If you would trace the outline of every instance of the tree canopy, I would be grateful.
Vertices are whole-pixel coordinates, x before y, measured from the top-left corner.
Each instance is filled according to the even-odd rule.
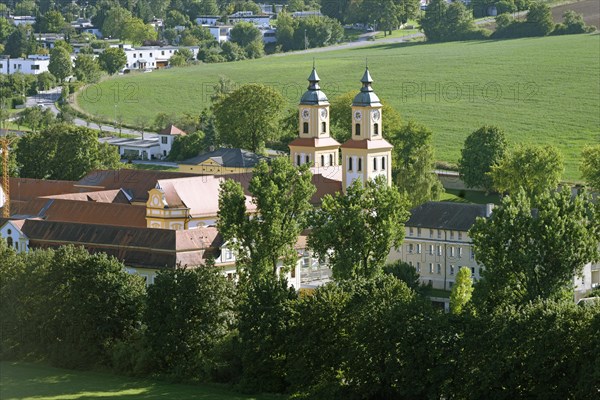
[[[461,157],[458,163],[461,177],[467,187],[473,188],[480,187],[490,191],[493,187],[493,183],[492,178],[489,174],[491,167],[500,162],[507,150],[507,143],[504,132],[500,129],[494,126],[483,126],[469,135],[466,139],[461,153]]]
[[[580,194],[572,198],[571,191],[566,189],[559,192],[542,192],[536,200],[531,200],[522,190],[503,199],[502,204],[494,209],[490,219],[478,219],[468,234],[473,241],[477,261],[482,265],[482,279],[475,287],[475,303],[485,308],[505,304],[522,305],[536,299],[553,299],[572,298],[573,279],[580,274],[585,264],[598,259],[598,244],[600,240],[599,206],[591,202],[586,194]]]
[[[410,120],[407,124],[390,137],[390,141],[394,146],[392,162],[394,181],[399,190],[404,193],[410,202],[411,206],[415,207],[427,201],[439,199],[444,190],[443,186],[434,171],[435,167],[435,159],[432,141],[432,133],[429,129]]]
[[[118,72],[126,65],[127,59],[126,55],[123,49],[117,48],[107,48],[99,55],[98,60],[100,67],[109,74],[113,75]]]
[[[40,132],[27,134],[20,139],[17,151],[17,161],[20,167],[20,176],[29,178],[67,180],[78,180],[93,169],[117,169],[121,166],[120,157],[116,148],[104,143],[99,143],[96,131],[84,127],[62,124],[53,124]]]
[[[582,173],[582,176],[591,187],[600,192],[600,145],[594,145],[585,147],[582,153],[582,163],[580,168]]]
[[[216,119],[216,124],[222,142],[231,146],[246,149],[257,152],[263,149],[267,141],[278,138],[278,126],[284,102],[282,95],[274,89],[261,84],[246,84],[225,95],[214,103],[214,112]]]
[[[330,263],[335,279],[350,279],[357,276],[371,277],[380,272],[392,246],[398,247],[404,236],[404,223],[409,217],[407,199],[394,187],[389,187],[381,176],[374,180],[368,180],[364,186],[359,179],[348,187],[346,194],[327,195],[323,197],[321,208],[313,210],[310,221],[311,229],[308,240],[308,246],[321,260]]]
[[[496,189],[501,192],[507,192],[515,195],[522,188],[525,192],[532,200],[545,191],[557,188],[563,173],[563,156],[556,147],[549,145],[544,146],[528,145],[520,145],[511,152],[507,153],[501,158],[497,164],[492,166],[490,174]]]
[[[307,213],[313,208],[309,201],[316,189],[311,181],[312,175],[307,164],[297,168],[293,166],[286,157],[279,157],[272,160],[270,165],[263,160],[256,166],[248,189],[256,207],[256,215],[252,216],[248,214],[244,192],[240,184],[232,180],[227,180],[221,184],[219,196],[218,229],[224,239],[236,252],[237,265],[248,272],[249,277],[276,275],[279,260],[283,263],[284,270],[295,268],[297,257],[295,245],[299,235],[306,226]]]

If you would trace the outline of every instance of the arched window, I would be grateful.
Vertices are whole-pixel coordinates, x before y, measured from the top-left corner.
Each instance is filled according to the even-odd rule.
[[[310,157],[311,156],[307,155],[305,157],[305,163],[310,163]]]
[[[352,171],[353,169],[353,157],[349,157],[348,162],[348,171]]]
[[[386,157],[384,157],[386,156],[382,157],[381,164],[381,169],[384,170],[385,170],[386,166]]]
[[[8,237],[7,240],[8,247],[12,247],[13,245],[13,241],[12,237]]]
[[[373,170],[376,171],[377,171],[377,158],[375,158],[377,157],[373,158]]]
[[[334,165],[333,158],[333,154],[330,154],[329,157],[329,165]]]
[[[360,131],[360,124],[356,123],[358,124],[355,124],[355,134],[356,136],[360,136],[361,132]]]
[[[360,157],[358,157],[357,171],[362,171],[362,158]]]
[[[374,135],[378,135],[379,133],[379,128],[378,123],[375,123],[373,127],[374,129]]]
[[[326,122],[322,122],[322,132],[325,133],[326,131]]]
[[[296,157],[296,162],[297,166],[300,166],[301,164],[301,157],[302,156],[298,155]]]
[[[321,166],[324,166],[325,164],[325,156],[323,155],[321,155]]]
[[[308,122],[304,122],[303,125],[303,133],[308,134],[309,132],[309,124]]]

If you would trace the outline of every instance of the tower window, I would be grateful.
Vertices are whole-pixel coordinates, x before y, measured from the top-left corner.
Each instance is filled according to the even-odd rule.
[[[329,157],[329,165],[334,165],[333,158],[333,154],[330,154]]]
[[[322,122],[322,132],[325,133],[326,131],[326,122]]]
[[[361,132],[360,129],[360,124],[356,123],[358,124],[355,124],[355,134],[356,136],[360,136]]]
[[[308,122],[304,122],[303,125],[303,133],[308,134],[309,132],[309,126]]]
[[[384,170],[385,170],[386,166],[386,157],[382,157],[381,162],[381,169]]]
[[[352,171],[353,169],[353,158],[351,157],[349,157],[348,162],[348,171]]]
[[[377,171],[377,158],[373,158],[373,170],[376,171]]]
[[[358,159],[357,171],[362,171],[362,159],[360,156]]]
[[[305,163],[310,163],[310,159],[309,155],[306,155],[305,158]]]
[[[298,155],[296,157],[296,162],[297,166],[300,166],[301,164],[301,157],[302,156]]]
[[[321,166],[324,166],[325,164],[325,156],[323,155],[321,155]]]
[[[379,127],[378,123],[375,123],[373,127],[374,129],[374,135],[378,135],[379,133]]]

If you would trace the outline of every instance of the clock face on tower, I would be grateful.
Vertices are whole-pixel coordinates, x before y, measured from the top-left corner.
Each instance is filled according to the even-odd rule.
[[[308,109],[303,109],[302,112],[302,117],[304,120],[308,120],[310,115],[310,113]]]
[[[373,121],[379,121],[380,117],[380,113],[379,110],[374,110],[372,113],[372,117]]]
[[[326,119],[328,114],[327,109],[322,109],[321,108],[320,113],[322,119]]]
[[[362,117],[362,115],[361,111],[356,111],[354,114],[354,116],[355,120],[360,121]]]

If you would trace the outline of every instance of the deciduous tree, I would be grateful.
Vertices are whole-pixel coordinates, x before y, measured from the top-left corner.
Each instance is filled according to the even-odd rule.
[[[394,182],[401,192],[405,193],[413,208],[429,200],[438,200],[444,189],[435,172],[435,160],[432,142],[432,132],[427,128],[412,121],[411,121],[390,137],[390,142],[394,144],[393,167]]]
[[[311,230],[308,240],[308,246],[320,259],[329,263],[336,279],[350,279],[357,276],[371,277],[377,274],[383,266],[392,246],[398,247],[404,236],[404,223],[408,218],[408,200],[394,187],[388,187],[385,179],[379,178],[367,181],[364,186],[359,179],[347,188],[347,194],[326,195],[322,200],[321,208],[313,211],[310,222]]]
[[[101,74],[101,70],[98,62],[93,56],[85,54],[79,54],[74,62],[74,74],[78,81],[89,83],[94,83],[99,81]]]
[[[221,141],[233,147],[245,148],[255,152],[262,151],[266,141],[276,139],[278,135],[277,129],[283,108],[284,100],[280,93],[273,89],[261,84],[248,84],[242,86],[219,100],[214,104],[214,112]]]
[[[98,59],[100,67],[109,74],[112,75],[118,72],[126,65],[127,59],[126,55],[123,49],[117,48],[107,48],[100,54]]]
[[[484,188],[489,192],[493,187],[493,183],[492,178],[489,174],[491,167],[500,162],[504,155],[507,149],[507,143],[504,132],[495,126],[483,126],[469,135],[466,139],[461,153],[461,157],[459,161],[459,171],[462,179],[467,187],[473,188],[478,187]]]
[[[461,313],[466,305],[471,299],[473,290],[473,283],[471,275],[471,269],[468,267],[461,267],[456,277],[455,283],[451,290],[450,301],[450,311],[454,314],[461,314]]]
[[[522,191],[505,198],[500,206],[495,208],[490,219],[478,219],[469,234],[473,241],[477,260],[482,266],[482,279],[475,288],[474,296],[478,296],[474,304],[481,305],[484,309],[503,304],[511,304],[522,305],[535,299],[558,299],[572,297],[573,281],[574,277],[580,274],[585,264],[598,259],[598,244],[600,240],[600,228],[598,206],[591,202],[586,194],[580,194],[572,198],[570,190],[563,190],[559,192],[546,192],[539,195],[534,202]]]
[[[56,47],[51,50],[50,56],[50,61],[48,65],[48,69],[50,73],[56,77],[60,82],[64,81],[67,77],[71,75],[72,71],[72,63],[69,52],[61,47]]]
[[[585,147],[582,153],[582,163],[580,168],[582,173],[582,176],[591,187],[600,192],[600,145],[594,145]]]
[[[563,157],[557,148],[551,145],[541,146],[532,145],[526,146],[521,145],[511,152],[504,155],[497,164],[492,166],[490,174],[496,189],[501,192],[507,192],[515,195],[522,188],[525,192],[532,200],[545,191],[555,189],[558,185],[563,172]]]
[[[285,271],[295,267],[298,257],[294,246],[300,233],[306,226],[307,213],[312,209],[310,199],[316,189],[311,181],[312,175],[307,165],[295,168],[286,157],[279,157],[272,160],[271,165],[262,160],[256,167],[248,189],[253,198],[252,202],[256,205],[256,215],[252,216],[248,214],[244,192],[240,184],[232,180],[227,180],[221,185],[219,197],[218,229],[226,242],[236,251],[238,268],[245,270],[250,278],[267,275],[276,276],[278,264],[281,260]]]

